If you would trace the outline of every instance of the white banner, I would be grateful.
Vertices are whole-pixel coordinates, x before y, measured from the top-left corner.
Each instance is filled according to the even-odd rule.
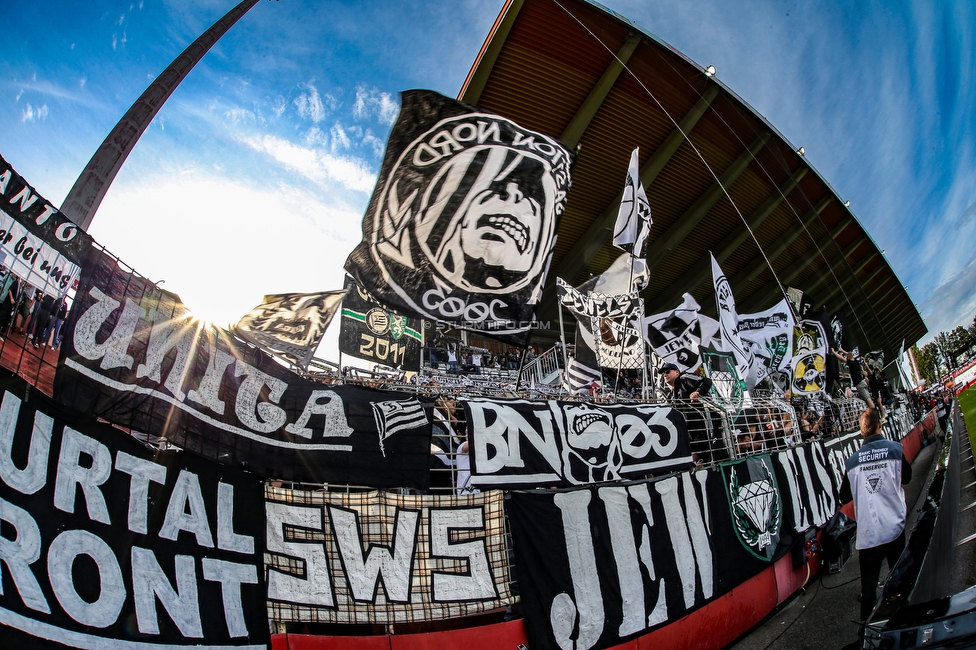
[[[80,267],[69,260],[37,236],[31,233],[4,210],[0,209],[0,247],[1,263],[33,286],[52,296],[58,296],[79,277]]]
[[[734,297],[728,280],[712,254],[710,254],[722,345],[724,351],[732,353],[735,358],[739,378],[748,378],[751,363],[750,354],[746,349],[740,337],[737,311]]]
[[[793,350],[793,330],[795,319],[785,298],[773,307],[765,311],[753,314],[741,314],[738,319],[739,334],[745,348],[753,358],[747,383],[753,387],[772,373],[789,369]]]

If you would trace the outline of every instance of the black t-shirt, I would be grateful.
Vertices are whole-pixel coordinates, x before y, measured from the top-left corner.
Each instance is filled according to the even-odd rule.
[[[857,386],[863,379],[863,375],[860,366],[859,361],[855,359],[851,359],[846,362],[850,374],[852,385]]]

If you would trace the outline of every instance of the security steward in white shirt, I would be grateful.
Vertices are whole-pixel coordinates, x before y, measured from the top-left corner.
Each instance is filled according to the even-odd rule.
[[[907,511],[903,486],[911,481],[912,467],[904,457],[902,445],[883,438],[880,415],[877,410],[868,408],[861,413],[859,421],[863,444],[845,463],[845,474],[840,493],[841,503],[853,500],[857,527],[857,541],[861,578],[861,604],[860,621],[866,621],[874,608],[877,596],[877,587],[882,561],[887,559],[890,572],[905,547],[905,528]]]

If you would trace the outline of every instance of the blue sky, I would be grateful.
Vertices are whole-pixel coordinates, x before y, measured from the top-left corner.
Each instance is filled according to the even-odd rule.
[[[332,2],[261,1],[213,49],[174,93],[127,161],[93,221],[92,236],[147,277],[162,280],[192,308],[220,323],[234,322],[268,293],[340,288],[344,258],[360,239],[360,225],[402,90],[419,86],[455,97],[503,1]],[[611,0],[605,3],[703,65],[716,65],[718,77],[799,147],[868,229],[920,308],[931,333],[972,321],[976,308],[976,60],[976,2],[767,2]],[[6,6],[0,50],[0,153],[47,198],[58,205],[100,142],[141,92],[187,45],[234,4],[234,0],[99,0],[67,3],[40,0]]]

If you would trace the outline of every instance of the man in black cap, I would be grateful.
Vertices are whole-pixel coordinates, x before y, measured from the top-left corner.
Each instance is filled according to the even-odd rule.
[[[696,374],[681,371],[675,363],[665,363],[659,371],[667,384],[664,388],[665,396],[669,401],[676,400],[696,400],[703,395],[707,394],[712,385],[712,380]]]
[[[720,441],[709,440],[709,428],[704,420],[707,415],[689,404],[707,393],[713,384],[711,380],[696,374],[681,371],[675,363],[666,363],[659,370],[666,383],[662,388],[664,398],[668,401],[674,403],[675,407],[683,416],[687,424],[692,450],[692,456],[696,463],[707,464],[719,459],[712,450],[721,447]]]

